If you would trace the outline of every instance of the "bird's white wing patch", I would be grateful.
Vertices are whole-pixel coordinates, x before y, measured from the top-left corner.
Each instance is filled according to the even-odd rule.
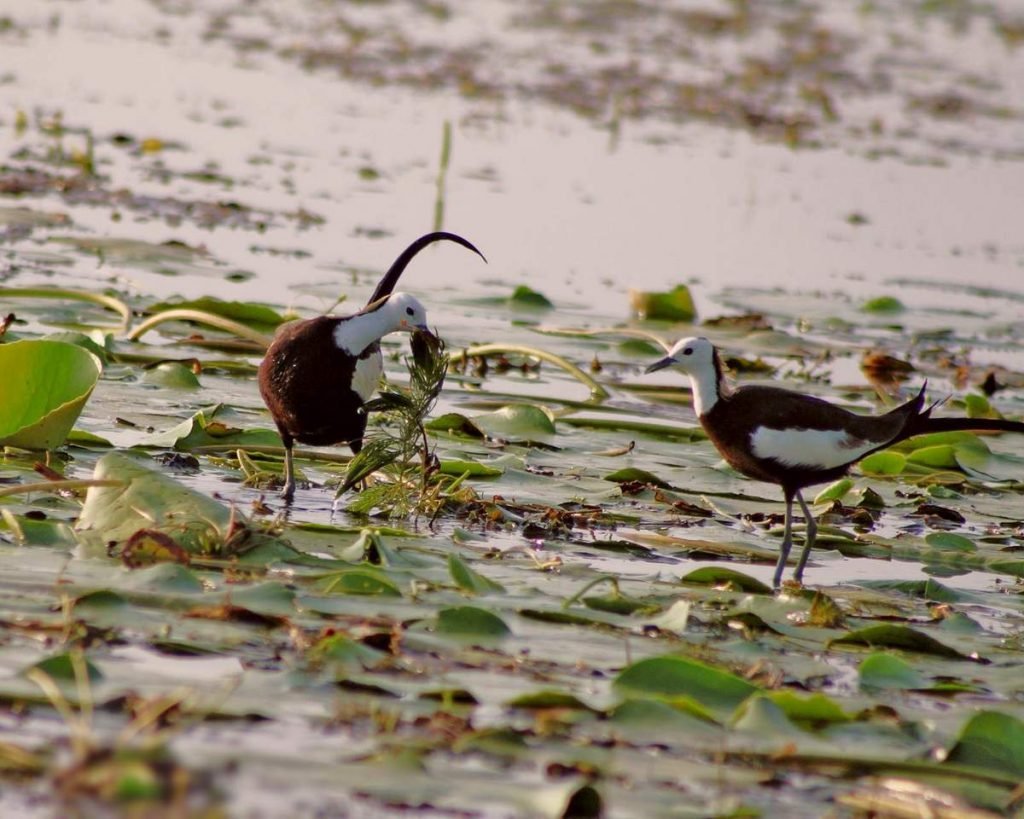
[[[851,462],[879,446],[883,442],[866,440],[851,436],[846,430],[821,430],[796,428],[776,429],[761,426],[751,432],[750,441],[753,454],[759,458],[772,459],[786,466],[825,469],[835,468]]]
[[[352,389],[365,402],[369,400],[378,387],[383,371],[382,354],[378,351],[365,358],[357,359],[352,380]]]

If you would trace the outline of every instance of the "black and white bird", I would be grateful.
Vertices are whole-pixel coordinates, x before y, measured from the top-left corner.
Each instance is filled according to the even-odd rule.
[[[280,327],[258,370],[259,389],[280,433],[285,449],[285,483],[282,496],[291,500],[295,487],[293,457],[294,441],[317,446],[347,444],[355,454],[361,450],[367,421],[364,405],[377,389],[384,368],[379,339],[394,331],[427,331],[426,308],[412,295],[392,291],[409,262],[423,247],[440,240],[453,241],[485,258],[471,242],[450,232],[432,232],[417,239],[397,258],[378,285],[365,308],[349,316],[324,316],[289,323]]]
[[[771,386],[753,385],[730,388],[724,380],[720,356],[707,338],[686,338],[676,343],[666,356],[647,368],[647,373],[674,366],[689,375],[697,418],[722,457],[734,468],[748,477],[782,486],[786,506],[783,543],[774,576],[774,586],[779,586],[792,544],[792,510],[794,498],[798,501],[806,522],[805,543],[793,576],[800,581],[816,536],[816,523],[800,492],[806,487],[831,481],[843,476],[854,463],[872,453],[919,434],[960,430],[1024,432],[1024,423],[999,419],[931,418],[935,405],[924,407],[924,388],[909,401],[880,416],[864,416],[853,413],[821,399]]]

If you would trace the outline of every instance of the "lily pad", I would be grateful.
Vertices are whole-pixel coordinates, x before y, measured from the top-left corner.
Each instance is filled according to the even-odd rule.
[[[548,413],[536,405],[528,404],[510,404],[496,411],[475,416],[470,420],[489,437],[510,442],[540,443],[552,446],[556,437],[555,425]]]
[[[691,322],[695,320],[697,314],[692,296],[689,289],[686,285],[679,285],[666,292],[650,292],[631,290],[630,295],[631,304],[634,315],[640,318],[681,322]]]
[[[625,668],[613,681],[614,690],[625,696],[642,696],[671,700],[677,697],[691,698],[711,712],[725,717],[750,696],[760,690],[757,686],[725,670],[688,658],[673,656],[662,656],[641,660]]]
[[[65,440],[97,383],[102,369],[100,359],[80,346],[57,341],[26,340],[0,345],[0,388],[4,397],[0,404],[0,444],[29,449],[49,450],[58,447]]]
[[[226,541],[233,526],[243,525],[243,521],[236,513],[204,494],[191,490],[173,479],[121,453],[111,451],[98,460],[92,477],[97,480],[118,481],[118,486],[90,486],[76,528],[88,540],[102,544],[127,542],[139,530],[155,530],[170,535],[176,543],[192,554],[217,552]]]

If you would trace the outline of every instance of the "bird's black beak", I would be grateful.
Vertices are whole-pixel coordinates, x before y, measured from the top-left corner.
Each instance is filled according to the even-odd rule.
[[[648,374],[669,367],[675,363],[675,359],[670,356],[667,356],[657,361],[645,369],[645,373]]]

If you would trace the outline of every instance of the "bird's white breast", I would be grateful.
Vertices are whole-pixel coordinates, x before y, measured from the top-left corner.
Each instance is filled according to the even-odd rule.
[[[352,389],[365,403],[373,395],[379,384],[383,371],[383,362],[381,353],[377,351],[364,358],[357,359],[352,380]]]
[[[824,430],[793,428],[776,429],[760,426],[751,433],[750,440],[752,452],[757,458],[772,459],[786,466],[825,469],[838,467],[856,460],[863,455],[879,446],[880,442],[856,438],[844,430]]]

